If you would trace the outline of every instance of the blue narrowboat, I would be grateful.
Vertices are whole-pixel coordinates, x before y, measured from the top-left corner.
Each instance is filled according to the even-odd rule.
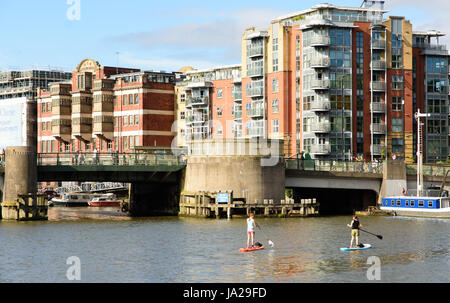
[[[379,208],[382,210],[390,211],[397,215],[402,216],[422,217],[441,218],[450,218],[450,197],[426,197],[404,196],[399,196],[397,197],[386,197],[382,199],[382,206]]]

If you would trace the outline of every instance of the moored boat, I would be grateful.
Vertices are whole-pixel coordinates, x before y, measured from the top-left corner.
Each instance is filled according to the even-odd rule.
[[[85,207],[89,206],[89,202],[92,198],[92,194],[80,193],[66,193],[68,194],[64,194],[59,198],[54,198],[50,201],[49,202],[49,206],[75,207]]]
[[[104,206],[112,207],[116,207],[120,206],[121,202],[122,201],[118,200],[115,194],[109,193],[110,194],[106,194],[99,196],[97,196],[92,199],[88,202],[89,206],[100,207],[106,207]]]

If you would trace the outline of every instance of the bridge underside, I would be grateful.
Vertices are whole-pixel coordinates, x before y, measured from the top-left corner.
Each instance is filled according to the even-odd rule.
[[[171,170],[167,169],[163,170],[159,170],[154,168],[142,166],[129,166],[125,167],[113,166],[97,166],[93,167],[87,166],[38,166],[38,182],[109,182],[132,183],[140,182],[141,183],[166,183],[177,184],[179,179],[179,169],[175,168]]]
[[[320,215],[351,214],[355,211],[360,210],[365,210],[370,206],[375,206],[381,189],[382,179],[382,175],[374,174],[356,173],[316,172],[304,171],[286,170],[286,188],[292,188],[294,191],[294,200],[316,198],[320,204]]]

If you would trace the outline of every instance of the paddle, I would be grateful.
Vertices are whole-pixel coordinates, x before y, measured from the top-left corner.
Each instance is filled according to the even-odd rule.
[[[379,239],[382,240],[383,238],[383,236],[374,234],[370,232],[366,231],[362,229],[359,229],[362,231],[375,236]]]
[[[271,247],[274,247],[274,242],[270,240],[259,225],[256,226],[261,230],[261,231],[266,238],[267,238],[268,242]]]

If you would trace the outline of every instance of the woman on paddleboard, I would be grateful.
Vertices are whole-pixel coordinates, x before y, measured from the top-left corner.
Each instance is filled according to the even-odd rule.
[[[248,233],[247,247],[253,247],[254,247],[255,241],[254,243],[255,232],[255,228],[258,226],[254,219],[254,214],[250,212],[249,217],[247,220],[247,235]],[[250,241],[252,245],[250,246]]]
[[[350,248],[357,247],[359,243],[360,227],[361,229],[362,225],[359,221],[358,217],[356,216],[354,216],[352,221],[349,225],[348,223],[347,226],[352,228],[351,235],[351,239]],[[355,241],[355,246],[353,246],[354,239]]]

